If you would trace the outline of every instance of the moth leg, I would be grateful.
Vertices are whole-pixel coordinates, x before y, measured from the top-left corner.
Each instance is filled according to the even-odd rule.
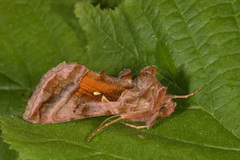
[[[122,122],[121,123],[125,125],[133,128],[140,129],[147,128],[147,126],[137,126],[130,124],[129,124],[125,122],[120,121]]]
[[[146,123],[147,125],[147,129],[151,128],[155,122],[157,118],[159,115],[159,113],[157,112],[153,115],[152,116]]]
[[[114,115],[116,116],[112,116],[104,120],[99,127],[103,126],[104,123],[110,119],[120,116],[118,115]]]
[[[187,98],[191,96],[192,96],[198,92],[203,89],[202,87],[198,89],[194,92],[187,95],[177,95],[167,94],[168,96],[174,99],[175,98]]]
[[[108,123],[107,123],[104,125],[100,127],[89,137],[87,141],[89,142],[94,135],[96,135],[96,133],[97,133],[104,128],[114,123],[115,123],[120,120],[124,118],[121,117],[119,118],[118,118]]]

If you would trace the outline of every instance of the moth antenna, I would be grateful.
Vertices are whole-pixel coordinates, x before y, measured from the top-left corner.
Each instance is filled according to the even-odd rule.
[[[116,116],[112,116],[104,120],[99,127],[103,126],[104,123],[110,119],[120,116],[118,115],[114,115]]]
[[[89,142],[94,135],[96,135],[96,133],[97,133],[104,128],[114,123],[115,123],[120,120],[124,118],[121,117],[119,118],[114,120],[108,123],[107,123],[101,127],[96,130],[88,139],[87,141]]]
[[[192,96],[198,92],[203,89],[202,87],[198,89],[194,92],[187,95],[176,95],[168,94],[168,96],[174,99],[177,98],[187,98],[191,96]]]

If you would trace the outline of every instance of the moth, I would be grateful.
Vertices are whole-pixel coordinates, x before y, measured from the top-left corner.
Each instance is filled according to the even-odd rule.
[[[130,127],[138,129],[147,128],[147,129],[151,128],[157,118],[161,118],[169,116],[173,111],[177,104],[171,100],[175,98],[187,98],[197,93],[201,88],[190,94],[186,95],[173,95],[167,93],[167,88],[162,85],[155,77],[157,66],[149,66],[141,70],[136,77],[137,78],[132,79],[132,72],[128,69],[123,70],[119,75],[118,78],[107,76],[105,70],[98,73],[91,71],[81,64],[77,63],[68,64],[63,62],[45,74],[36,88],[26,107],[23,119],[35,123],[57,123],[90,117],[105,116],[113,115],[113,116],[105,120],[93,134],[88,139],[88,141],[98,132],[104,128],[118,121]],[[137,126],[121,121],[124,119],[128,121],[146,122],[146,125],[141,126]],[[114,117],[115,119],[107,123],[105,122]]]

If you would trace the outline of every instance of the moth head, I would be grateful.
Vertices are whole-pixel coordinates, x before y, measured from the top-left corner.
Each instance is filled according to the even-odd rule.
[[[196,90],[196,91],[186,95],[179,95],[165,94],[164,98],[160,100],[163,100],[161,101],[162,103],[160,106],[159,118],[160,117],[165,117],[169,116],[173,111],[174,113],[174,110],[177,104],[176,103],[172,101],[172,99],[179,98],[187,98],[191,96],[192,96],[204,88],[200,88]]]
[[[175,101],[174,103],[170,97],[166,97],[166,101],[162,103],[159,111],[159,117],[163,118],[168,116],[173,113],[176,106],[177,105]]]

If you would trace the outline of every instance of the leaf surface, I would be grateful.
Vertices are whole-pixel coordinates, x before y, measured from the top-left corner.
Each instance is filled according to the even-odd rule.
[[[19,153],[21,158],[26,159],[73,159],[182,159],[237,159],[240,155],[240,108],[239,92],[240,88],[240,44],[240,20],[239,16],[240,10],[240,5],[238,1],[210,1],[204,0],[200,1],[160,0],[126,0],[113,10],[103,10],[86,2],[79,2],[75,7],[75,13],[82,27],[86,32],[88,42],[87,51],[89,60],[86,66],[95,71],[106,70],[108,74],[116,76],[121,70],[129,67],[135,74],[145,66],[154,65],[158,67],[157,77],[165,85],[169,84],[169,93],[183,94],[190,93],[200,87],[205,87],[202,91],[188,99],[176,100],[178,104],[175,112],[169,117],[157,120],[151,129],[136,130],[118,123],[106,128],[95,136],[89,144],[85,141],[106,117],[92,118],[57,124],[34,124],[23,121],[21,117],[0,116],[4,139]],[[36,76],[35,71],[41,71],[42,75],[46,70],[42,67],[31,67],[27,69],[34,72],[25,71],[14,79],[5,72],[2,75],[11,82],[4,81],[3,87],[10,82],[12,87],[25,86],[31,90],[33,85],[31,81],[36,82],[42,76]],[[17,61],[19,65],[18,70],[32,66],[30,62],[23,64]],[[62,52],[63,61],[66,57],[66,53]],[[75,57],[82,54],[72,53]],[[56,48],[50,46],[48,49]]]
[[[22,115],[28,99],[41,77],[51,68],[64,61],[70,62],[77,61],[85,62],[87,58],[84,50],[86,43],[85,34],[81,29],[73,12],[75,0],[67,1],[62,0],[58,1],[44,1],[40,0],[34,1],[16,1],[0,0],[0,100],[0,115],[11,115],[15,114]],[[0,159],[12,159],[16,158],[16,153],[11,150],[8,151],[8,147],[1,139],[0,144]]]

